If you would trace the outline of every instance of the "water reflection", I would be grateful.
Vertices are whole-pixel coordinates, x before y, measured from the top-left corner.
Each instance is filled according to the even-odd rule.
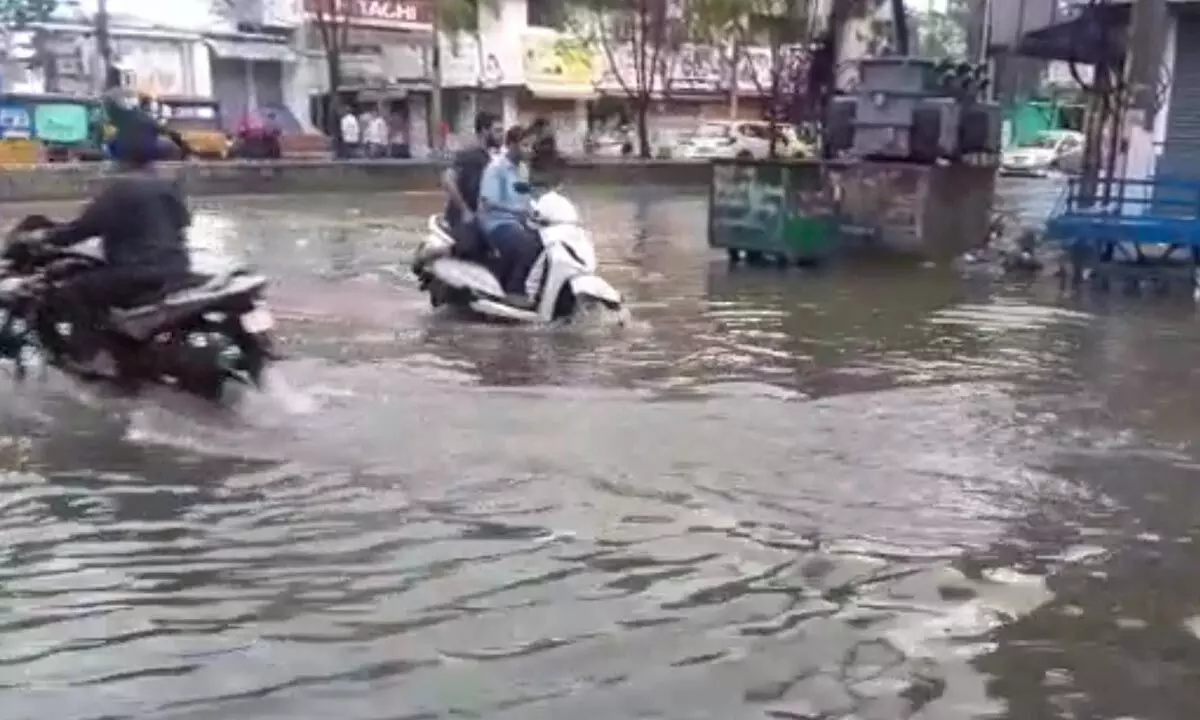
[[[947,270],[801,273],[731,271],[704,250],[702,199],[631,200],[615,194],[582,197],[605,276],[632,299],[636,324],[627,332],[480,327],[431,312],[401,267],[437,197],[320,197],[211,202],[201,212],[198,240],[269,271],[289,353],[282,372],[313,396],[317,412],[265,422],[199,425],[184,413],[80,403],[53,393],[33,409],[6,405],[0,454],[5,500],[0,535],[10,557],[0,575],[11,606],[0,657],[0,692],[17,717],[487,718],[636,717],[1186,718],[1198,668],[1192,552],[1195,530],[1192,310],[1094,300],[1060,301],[1053,289],[959,276]]]

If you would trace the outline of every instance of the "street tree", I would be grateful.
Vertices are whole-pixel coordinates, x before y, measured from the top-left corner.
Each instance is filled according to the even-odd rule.
[[[915,40],[919,55],[932,58],[949,58],[960,59],[968,55],[969,47],[969,40],[974,19],[971,14],[971,0],[948,0],[945,9],[934,9],[910,12],[911,21],[909,26]]]
[[[338,89],[342,84],[344,55],[350,44],[350,27],[349,16],[352,12],[352,0],[306,0],[306,6],[311,22],[317,33],[324,54],[328,86],[332,97],[336,98]],[[483,8],[495,11],[500,0],[436,0],[434,4],[433,27],[435,37],[445,35],[453,41],[461,32],[478,33],[479,14]],[[432,144],[436,153],[443,150],[441,129],[443,118],[440,81],[441,77],[438,43],[434,42],[431,52],[430,72],[433,85],[430,131]],[[340,141],[340,124],[332,123]],[[235,2],[238,0],[218,0],[222,2]]]
[[[326,78],[330,101],[326,106],[328,114],[325,124],[327,128],[333,132],[340,146],[345,140],[341,132],[341,125],[336,120],[339,108],[338,91],[342,83],[343,54],[348,44],[350,24],[346,15],[350,5],[348,0],[306,0],[305,6],[309,19],[319,38],[325,61]]]
[[[723,51],[728,69],[731,104],[736,105],[742,79],[750,78],[762,102],[762,116],[769,124],[769,156],[775,157],[779,148],[779,123],[800,123],[811,56],[810,49],[818,19],[812,16],[812,4],[803,0],[697,0],[696,23],[692,32]],[[757,52],[751,54],[751,48],[769,49],[767,67],[756,67]]]
[[[638,138],[637,146],[641,157],[650,158],[649,113],[654,101],[666,94],[667,66],[682,43],[691,38],[690,30],[695,19],[691,0],[593,0],[589,2],[573,2],[570,22],[580,50],[596,49],[602,57],[605,70],[602,82],[617,86],[633,112]]]

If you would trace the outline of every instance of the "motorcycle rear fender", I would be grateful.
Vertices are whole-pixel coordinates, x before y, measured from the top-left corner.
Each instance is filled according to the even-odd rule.
[[[432,255],[439,255],[444,254],[453,247],[456,241],[444,224],[440,215],[432,215],[428,222],[428,234],[415,251],[413,261],[419,263]]]
[[[259,275],[235,274],[224,279],[225,283],[214,287],[215,281],[170,295],[163,303],[126,310],[113,311],[113,323],[120,331],[136,339],[143,340],[163,328],[177,324],[191,317],[208,312],[249,310],[267,284],[267,279]]]

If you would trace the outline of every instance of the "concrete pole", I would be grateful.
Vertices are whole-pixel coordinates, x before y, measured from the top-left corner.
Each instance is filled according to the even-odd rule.
[[[430,55],[431,61],[431,85],[432,89],[430,107],[430,145],[436,158],[442,156],[445,150],[442,128],[444,118],[441,76],[440,35],[441,30],[440,11],[436,2],[432,4],[433,9],[432,26],[433,41]]]
[[[98,8],[95,20],[97,51],[101,61],[102,71],[102,79],[101,84],[104,91],[120,85],[120,79],[113,71],[111,40],[109,30],[108,0],[99,0]]]

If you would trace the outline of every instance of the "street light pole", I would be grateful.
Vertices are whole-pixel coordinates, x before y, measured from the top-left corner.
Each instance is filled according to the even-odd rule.
[[[99,0],[95,21],[95,29],[98,55],[101,61],[103,75],[102,84],[102,89],[107,90],[120,85],[120,77],[114,70],[112,59],[112,50],[109,23],[108,4],[107,0]]]
[[[435,155],[439,157],[444,153],[444,137],[442,132],[443,118],[443,104],[441,74],[440,39],[441,29],[441,11],[436,1],[433,6],[432,27],[432,47],[430,55],[431,61],[430,66],[432,92],[430,105],[431,135],[431,146]]]
[[[895,34],[895,51],[898,56],[908,56],[910,48],[910,40],[907,15],[904,0],[891,0],[891,5]]]

